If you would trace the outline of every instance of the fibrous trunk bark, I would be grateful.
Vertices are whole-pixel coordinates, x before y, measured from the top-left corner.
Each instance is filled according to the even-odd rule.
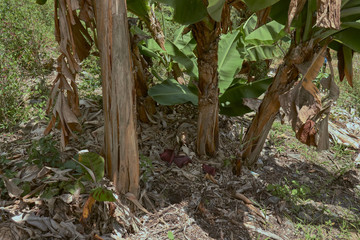
[[[148,86],[147,81],[151,74],[149,73],[148,68],[148,64],[141,54],[137,45],[138,40],[139,36],[135,34],[131,36],[131,47],[132,65],[134,69],[133,73],[135,85],[136,93],[136,106],[138,119],[143,122],[147,123],[151,122],[152,115],[156,113],[155,102],[148,94]]]
[[[241,155],[241,159],[247,166],[253,166],[256,162],[263,148],[265,141],[277,114],[280,108],[279,96],[289,90],[294,84],[297,81],[299,72],[295,64],[300,64],[310,59],[313,53],[314,44],[313,40],[305,43],[290,47],[288,53],[285,57],[282,65],[278,69],[276,75],[272,84],[269,88],[254,118],[243,139],[244,147]],[[241,169],[241,164],[236,164],[236,173],[240,174]]]
[[[137,196],[139,191],[139,162],[136,133],[134,108],[135,104],[135,91],[131,66],[130,44],[125,0],[100,0],[96,2],[96,14],[98,37],[98,43],[100,52],[101,70],[103,86],[104,121],[105,153],[107,173],[117,189],[121,193],[125,193],[130,192]]]
[[[198,101],[199,99],[198,108],[199,113],[198,116],[197,148],[198,155],[215,155],[218,147],[219,137],[218,119],[219,109],[219,101],[218,97],[219,93],[218,84],[218,76],[217,67],[218,57],[217,53],[218,49],[218,38],[220,31],[218,24],[210,18],[208,18],[209,22],[205,23],[204,21],[197,23],[192,26],[192,31],[197,43],[197,51],[199,75],[198,90],[199,90]]]

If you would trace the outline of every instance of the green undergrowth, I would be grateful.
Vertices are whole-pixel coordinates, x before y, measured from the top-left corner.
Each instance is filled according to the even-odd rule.
[[[49,73],[52,67],[53,60],[51,55],[54,50],[55,43],[54,39],[53,12],[53,6],[49,4],[41,6],[32,1],[22,0],[2,0],[0,3],[0,129],[8,129],[14,126],[20,122],[25,121],[33,114],[35,109],[44,109],[43,97],[45,92],[40,90],[45,83],[45,75]],[[40,99],[35,99],[31,96],[40,94]],[[45,116],[40,112],[40,117]]]
[[[64,162],[58,148],[58,139],[51,135],[33,141],[31,145],[27,150],[28,156],[26,160],[17,161],[14,165],[13,161],[7,159],[6,156],[0,156],[0,166],[2,166],[3,172],[0,172],[0,199],[7,199],[8,191],[4,181],[4,177],[8,179],[21,190],[21,197],[28,195],[41,183],[44,187],[31,194],[44,199],[49,199],[62,194],[72,194],[91,193],[95,200],[100,201],[115,201],[114,197],[111,191],[103,187],[104,168],[105,162],[103,158],[97,154],[92,152],[80,152]],[[28,176],[36,174],[41,176],[31,180],[26,178],[21,180],[19,177],[19,172],[28,174]]]

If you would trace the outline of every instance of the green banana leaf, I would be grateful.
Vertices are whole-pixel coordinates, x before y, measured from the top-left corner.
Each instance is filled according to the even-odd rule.
[[[343,0],[342,3],[342,9],[346,9],[360,6],[360,0]]]
[[[127,0],[127,8],[128,10],[136,15],[141,19],[147,22],[149,22],[149,17],[148,13],[150,10],[149,1],[147,0]]]
[[[179,49],[181,49],[188,45],[189,43],[193,38],[190,31],[186,34],[182,34],[186,26],[181,26],[181,27],[177,29],[174,33],[174,37],[173,42]]]
[[[280,0],[271,7],[270,15],[271,19],[276,21],[281,24],[286,25],[286,23],[288,19],[288,12],[290,1],[291,0]]]
[[[177,46],[177,48],[181,51],[186,55],[192,58],[192,57],[196,57],[195,56],[193,52],[196,46],[196,41],[192,36],[192,35],[191,31],[183,35],[184,34],[182,34],[185,28],[185,26],[182,26],[182,27],[175,31],[174,36],[173,44]]]
[[[358,21],[350,22],[344,22],[341,24],[341,28],[343,29],[347,28],[351,28],[360,29],[360,20],[356,20]]]
[[[356,52],[360,52],[360,42],[357,38],[356,36],[359,36],[360,32],[360,29],[352,28],[348,28],[333,35],[334,39],[339,42],[348,47],[352,49]]]
[[[181,24],[186,25],[192,24],[200,21],[206,17],[207,15],[207,10],[202,0],[155,0],[155,1],[166,4],[170,6],[174,9],[174,15],[173,20]]]
[[[271,45],[250,45],[246,46],[246,54],[241,56],[247,60],[252,61],[256,61],[268,59],[271,59],[278,56],[278,55],[275,54],[279,53],[275,51],[276,47],[277,46]]]
[[[251,11],[255,12],[270,6],[274,4],[280,0],[244,0],[244,1]]]
[[[211,17],[213,19],[218,22],[222,21],[221,20],[221,16],[223,7],[226,0],[209,0],[209,4],[207,8],[207,11]]]
[[[172,59],[176,62],[182,65],[186,68],[186,71],[190,76],[198,78],[198,69],[195,55],[192,56],[194,57],[190,57],[180,50],[175,44],[170,41],[166,41],[165,43],[165,47],[167,52]],[[190,54],[189,52],[186,53]]]
[[[241,33],[239,29],[229,33],[221,36],[219,43],[218,50],[218,62],[219,84],[220,94],[224,93],[226,89],[230,86],[235,76],[241,69],[243,61],[241,57],[240,53],[237,49],[237,47]]]
[[[244,36],[248,36],[250,33],[254,31],[257,23],[257,18],[256,14],[254,14],[248,18],[243,25],[239,27],[240,30],[241,28],[244,33]]]
[[[250,83],[238,83],[226,90],[226,92],[219,98],[220,104],[220,114],[231,116],[239,116],[252,111],[252,110],[243,104],[243,98],[257,98],[266,91],[268,87],[272,82],[273,78],[267,78]]]
[[[275,21],[272,21],[260,27],[248,34],[245,38],[246,43],[250,43],[255,45],[262,44],[266,44],[270,45],[273,44],[280,39],[286,35],[286,33],[284,30],[285,26]]]
[[[190,91],[188,87],[185,85],[180,85],[176,80],[172,79],[168,79],[161,83],[154,86],[149,89],[148,94],[157,102],[162,105],[171,105],[182,104],[187,102],[191,102],[192,104],[197,105],[198,103],[198,99],[197,95]]]
[[[151,38],[147,40],[145,45],[139,44],[139,49],[141,54],[146,55],[146,56],[160,59],[162,57],[158,54],[161,53],[165,53],[165,51],[157,44],[155,40]]]

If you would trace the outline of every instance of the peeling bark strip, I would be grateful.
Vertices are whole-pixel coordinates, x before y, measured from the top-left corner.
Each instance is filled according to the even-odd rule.
[[[131,63],[130,46],[126,8],[125,0],[102,0],[97,2],[96,15],[98,35],[101,36],[98,40],[100,53],[101,71],[103,83],[104,123],[106,169],[117,190],[122,193],[132,192],[137,197],[139,190],[139,167],[134,108],[135,102],[135,91]]]
[[[75,81],[76,75],[80,70],[79,63],[88,56],[92,45],[93,41],[86,28],[84,28],[80,20],[87,21],[86,26],[94,26],[94,19],[89,16],[93,16],[93,9],[91,5],[85,1],[80,1],[59,0],[54,2],[55,4],[54,10],[55,24],[55,37],[59,44],[61,54],[57,60],[58,66],[57,70],[58,74],[53,83],[46,111],[48,114],[52,109],[52,118],[44,133],[45,135],[50,133],[59,118],[59,126],[61,130],[61,147],[65,148],[69,140],[70,136],[75,136],[72,131],[81,131],[81,126],[77,119],[80,115],[78,89]]]
[[[269,88],[260,106],[256,115],[246,133],[243,140],[245,145],[242,152],[241,158],[247,165],[252,166],[256,161],[262,149],[273,122],[279,110],[280,106],[279,96],[288,91],[297,81],[299,72],[295,65],[307,61],[312,58],[313,54],[314,42],[310,41],[295,47],[291,46],[288,53],[284,59],[284,63],[279,67],[273,82]],[[239,163],[239,167],[236,167],[235,172],[240,174],[241,170],[236,168],[242,167]]]
[[[340,29],[340,16],[341,4],[341,0],[318,0],[317,2],[318,6],[317,13],[317,18],[315,26],[324,28],[339,29]]]

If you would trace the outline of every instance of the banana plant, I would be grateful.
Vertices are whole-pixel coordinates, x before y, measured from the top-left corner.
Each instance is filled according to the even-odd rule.
[[[231,116],[243,115],[251,110],[243,104],[243,98],[255,98],[264,93],[271,82],[271,79],[250,84],[239,80],[236,76],[239,72],[242,66],[243,60],[252,61],[256,61],[266,59],[271,59],[276,57],[274,44],[286,34],[283,30],[284,26],[274,21],[255,29],[257,18],[254,13],[249,19],[236,29],[226,34],[220,36],[218,51],[219,94],[220,109],[220,113]],[[166,40],[165,46],[171,58],[180,65],[189,76],[196,82],[198,81],[198,69],[196,63],[197,59],[194,51],[196,44],[190,32],[183,34],[185,26],[176,30],[173,41]],[[170,79],[154,86],[149,91],[149,95],[153,97],[157,102],[163,105],[172,105],[190,102],[197,105],[199,101],[194,101],[194,97],[198,94],[197,89],[193,87],[191,83],[187,86],[181,86]],[[154,40],[148,39],[147,44],[140,47],[144,50],[143,54],[160,59],[158,54],[162,51],[157,45],[153,44]],[[254,91],[245,92],[244,89],[254,88]],[[256,94],[249,94],[252,92],[256,92]]]
[[[269,88],[254,118],[243,139],[244,147],[235,170],[240,174],[241,160],[251,167],[255,163],[263,147],[265,141],[276,115],[281,107],[290,120],[299,140],[307,144],[316,145],[315,136],[323,118],[319,115],[328,111],[321,104],[319,91],[313,82],[324,61],[328,47],[338,51],[339,59],[344,59],[339,64],[340,76],[345,76],[352,86],[352,51],[360,51],[360,42],[356,40],[356,34],[360,33],[359,26],[360,13],[358,10],[360,6],[360,0],[351,1],[347,0],[333,2],[322,0],[289,0],[267,1],[245,0],[249,7],[257,10],[266,7],[271,7],[270,17],[285,26],[284,30],[291,33],[291,45],[282,63],[279,67],[273,82]],[[294,108],[295,102],[304,101],[306,95],[306,99],[310,99],[314,103],[308,107],[314,111],[305,111]]]

